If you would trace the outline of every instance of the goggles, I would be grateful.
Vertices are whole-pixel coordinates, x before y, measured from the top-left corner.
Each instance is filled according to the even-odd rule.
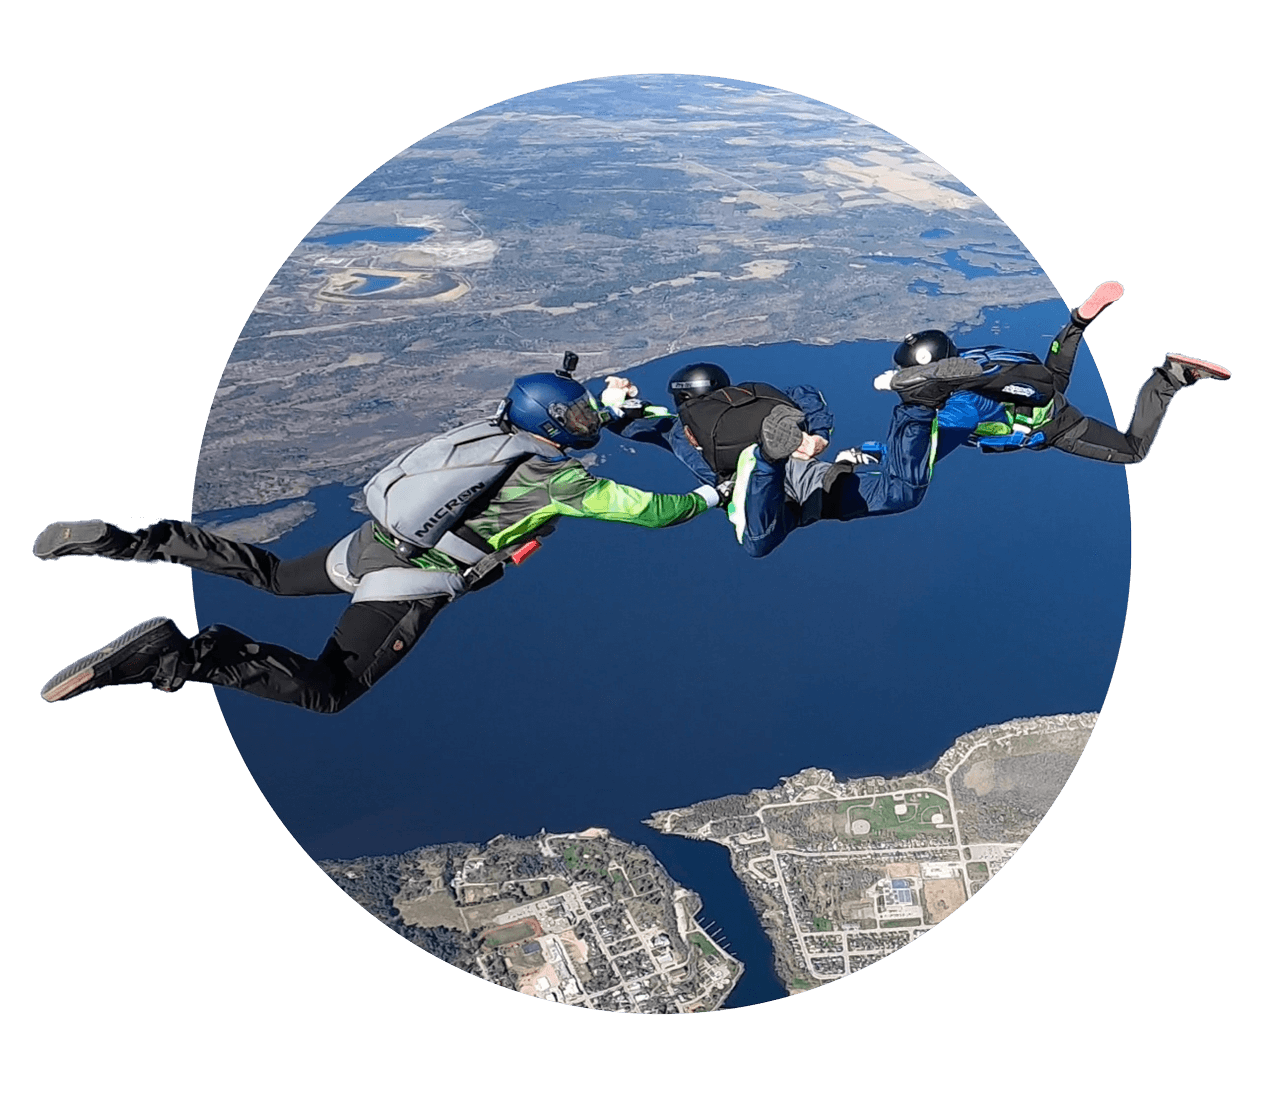
[[[570,404],[552,403],[547,408],[548,412],[557,423],[576,437],[589,438],[598,434],[602,425],[600,415],[588,396],[584,396]]]

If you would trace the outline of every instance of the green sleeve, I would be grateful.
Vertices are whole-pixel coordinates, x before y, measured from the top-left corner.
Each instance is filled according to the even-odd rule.
[[[557,475],[550,483],[552,500],[558,514],[634,524],[650,528],[660,528],[683,523],[707,510],[707,501],[697,494],[674,495],[645,491],[609,480],[596,478],[584,469],[574,468]]]

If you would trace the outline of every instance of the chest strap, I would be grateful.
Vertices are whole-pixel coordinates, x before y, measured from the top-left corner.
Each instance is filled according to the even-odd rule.
[[[541,538],[551,533],[555,527],[555,518],[532,530],[523,542],[513,543],[494,550],[480,537],[465,527],[444,534],[431,550],[397,538],[374,523],[375,536],[406,561],[411,561],[433,550],[447,555],[463,568],[459,575],[468,589],[475,587],[488,575],[508,562],[519,565],[541,546]]]
[[[488,553],[461,573],[462,577],[469,589],[476,586],[485,576],[509,562],[519,565],[541,547],[541,538],[551,533],[555,527],[554,519],[534,529],[523,542],[510,544]]]

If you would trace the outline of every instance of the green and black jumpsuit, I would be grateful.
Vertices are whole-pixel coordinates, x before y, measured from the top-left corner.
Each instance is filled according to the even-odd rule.
[[[311,659],[279,645],[255,641],[233,628],[213,624],[190,640],[179,668],[186,680],[235,688],[260,697],[330,714],[345,708],[404,658],[451,598],[468,589],[459,582],[464,566],[434,549],[407,560],[370,521],[344,541],[352,543],[346,559],[357,578],[368,578],[386,567],[437,573],[438,593],[396,600],[356,600],[346,609],[318,658]],[[707,499],[698,493],[675,495],[649,492],[595,477],[577,459],[532,457],[520,463],[464,524],[468,539],[496,551],[524,543],[562,518],[587,518],[659,528],[686,522],[709,508]],[[281,560],[265,548],[229,540],[187,522],[163,521],[133,534],[131,546],[106,553],[113,558],[179,563],[204,572],[234,578],[274,594],[295,596],[351,592],[336,582],[329,567],[333,545],[295,559]],[[502,573],[500,568],[485,578],[485,586]]]

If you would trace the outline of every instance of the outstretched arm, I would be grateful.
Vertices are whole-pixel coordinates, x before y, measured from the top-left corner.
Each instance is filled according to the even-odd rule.
[[[610,431],[627,439],[670,449],[666,435],[677,420],[676,415],[664,406],[647,403],[639,397],[638,388],[625,377],[609,376],[604,381],[603,388],[594,397],[604,413],[603,424]]]

